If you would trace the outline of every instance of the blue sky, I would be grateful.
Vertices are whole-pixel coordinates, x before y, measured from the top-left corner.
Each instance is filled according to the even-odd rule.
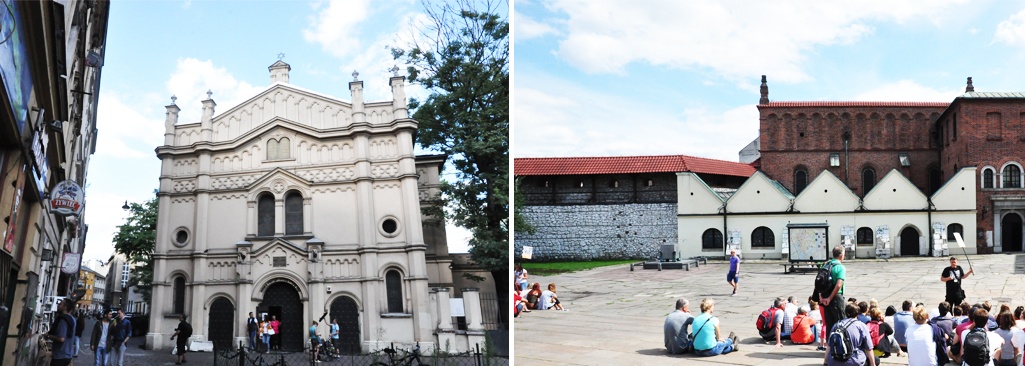
[[[160,168],[154,149],[163,143],[165,106],[175,94],[180,109],[179,123],[199,122],[202,101],[211,90],[219,114],[270,86],[268,67],[283,53],[283,60],[291,65],[290,84],[348,101],[351,97],[347,87],[355,69],[364,83],[364,96],[367,101],[391,100],[388,69],[396,64],[386,47],[404,45],[411,37],[410,22],[424,20],[420,3],[412,0],[280,1],[196,1],[116,1],[111,4],[105,60],[97,118],[99,131],[97,149],[91,161],[86,192],[89,205],[86,215],[89,231],[84,258],[107,259],[113,251],[111,240],[116,228],[128,215],[120,208],[125,201],[141,202],[150,198],[157,187]],[[449,251],[465,252],[466,231],[449,226]],[[422,97],[426,94],[418,86],[407,86],[407,97]],[[443,179],[454,179],[450,171]]]
[[[739,150],[758,137],[759,76],[767,75],[771,101],[853,100],[949,102],[964,91],[966,77],[972,76],[976,91],[1025,91],[1025,11],[1025,1],[909,0],[853,1],[716,1],[514,0],[514,34],[512,156],[519,157],[682,154],[737,161]]]

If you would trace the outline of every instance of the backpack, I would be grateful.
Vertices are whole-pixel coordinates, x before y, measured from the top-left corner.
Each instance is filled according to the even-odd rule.
[[[963,348],[963,353],[962,358],[967,365],[972,366],[980,366],[988,364],[991,358],[988,341],[988,337],[984,328],[972,328],[965,337]]]
[[[880,322],[873,320],[866,324],[867,328],[869,329],[869,333],[873,346],[878,345],[883,335],[880,330]]]
[[[829,349],[830,355],[835,361],[846,361],[851,358],[855,351],[851,338],[846,329],[857,320],[851,319],[846,324],[842,326],[838,323],[833,329],[827,337],[827,341]]]
[[[775,312],[781,310],[776,307],[771,307],[763,311],[759,316],[756,321],[756,327],[760,333],[765,333],[773,329],[774,325]]]
[[[817,273],[814,284],[814,291],[813,298],[817,298],[820,300],[827,295],[832,293],[831,288],[835,286],[832,276],[832,269],[836,262],[828,261],[819,269],[818,275]]]

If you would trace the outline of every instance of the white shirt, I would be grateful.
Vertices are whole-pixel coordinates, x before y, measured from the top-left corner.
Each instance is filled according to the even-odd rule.
[[[936,354],[936,345],[933,339],[933,332],[932,327],[928,324],[917,324],[917,323],[907,328],[905,334],[907,345],[908,365],[936,365],[938,362]]]
[[[108,332],[110,323],[108,322],[102,322],[101,320],[101,333],[100,338],[98,342],[98,348],[105,348],[106,346],[106,341],[108,336]]]

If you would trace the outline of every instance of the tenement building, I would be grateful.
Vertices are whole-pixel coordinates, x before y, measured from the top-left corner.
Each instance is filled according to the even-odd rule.
[[[395,344],[418,344],[431,351],[436,345],[457,350],[482,339],[478,293],[464,290],[467,331],[455,332],[449,306],[449,292],[453,283],[443,226],[425,225],[420,206],[438,194],[439,174],[445,156],[414,156],[414,140],[418,123],[408,117],[402,76],[389,79],[393,99],[371,103],[363,100],[363,80],[350,81],[351,103],[289,84],[290,66],[280,60],[269,67],[272,85],[258,94],[218,115],[210,92],[203,102],[201,122],[178,123],[179,106],[167,105],[164,144],[155,150],[162,162],[154,269],[150,334],[146,335],[147,348],[164,348],[180,314],[189,315],[195,331],[192,341],[210,341],[223,347],[244,340],[248,312],[280,320],[281,347],[287,350],[302,350],[307,343],[311,321],[324,327],[332,319],[339,319],[344,352],[368,352]]]

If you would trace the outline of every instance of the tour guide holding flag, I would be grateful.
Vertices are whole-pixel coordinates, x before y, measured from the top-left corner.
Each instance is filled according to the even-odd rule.
[[[944,268],[941,277],[941,281],[946,283],[946,292],[945,301],[949,303],[953,306],[961,303],[965,299],[965,295],[961,285],[963,279],[974,273],[973,268],[966,272],[961,267],[957,265],[957,258],[952,256],[950,259],[950,266]]]

